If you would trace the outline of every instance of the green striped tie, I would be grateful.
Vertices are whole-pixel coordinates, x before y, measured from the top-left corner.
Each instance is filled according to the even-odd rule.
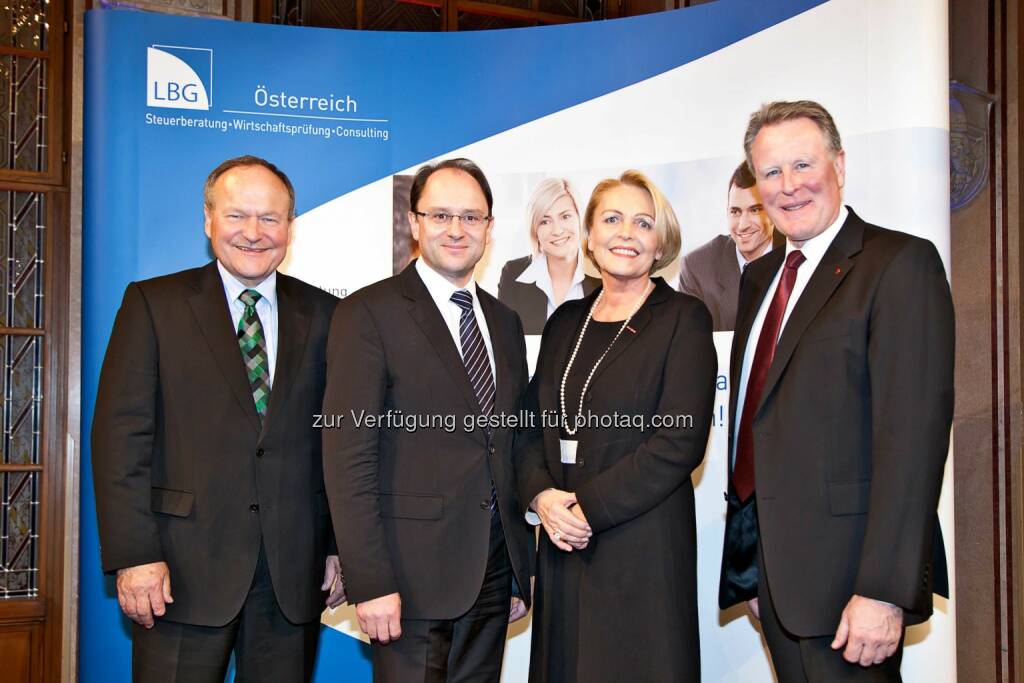
[[[270,383],[268,354],[262,325],[256,311],[256,304],[263,297],[257,290],[247,289],[240,294],[238,298],[245,306],[243,315],[239,322],[237,333],[239,344],[252,390],[255,405],[261,421],[265,418],[271,390]]]

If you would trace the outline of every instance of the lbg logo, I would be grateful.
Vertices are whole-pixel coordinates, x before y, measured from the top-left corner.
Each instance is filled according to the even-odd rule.
[[[147,48],[147,105],[153,107],[205,110],[211,109],[213,93],[213,53],[212,49],[154,44]]]

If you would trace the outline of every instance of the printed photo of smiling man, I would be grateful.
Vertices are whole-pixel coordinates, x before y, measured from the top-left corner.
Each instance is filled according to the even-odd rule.
[[[784,243],[784,237],[776,235],[773,224],[765,211],[752,174],[744,160],[734,171],[729,181],[726,208],[729,230],[728,234],[717,235],[706,243],[683,256],[680,262],[678,290],[702,300],[712,314],[714,331],[732,331],[735,326],[740,277],[747,264],[764,255],[776,245]]]

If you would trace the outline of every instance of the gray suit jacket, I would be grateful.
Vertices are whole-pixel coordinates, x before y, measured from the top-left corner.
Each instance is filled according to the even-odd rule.
[[[684,256],[681,261],[678,287],[681,292],[694,296],[704,302],[712,316],[714,331],[733,330],[735,326],[741,272],[738,264],[734,242],[728,235],[718,235],[708,242]]]

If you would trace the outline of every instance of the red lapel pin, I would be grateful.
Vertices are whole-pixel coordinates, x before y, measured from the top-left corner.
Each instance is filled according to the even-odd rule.
[[[631,334],[636,334],[636,332],[632,327],[627,325],[626,328]]]
[[[839,275],[841,272],[841,267],[837,266],[835,270],[835,275]]]

